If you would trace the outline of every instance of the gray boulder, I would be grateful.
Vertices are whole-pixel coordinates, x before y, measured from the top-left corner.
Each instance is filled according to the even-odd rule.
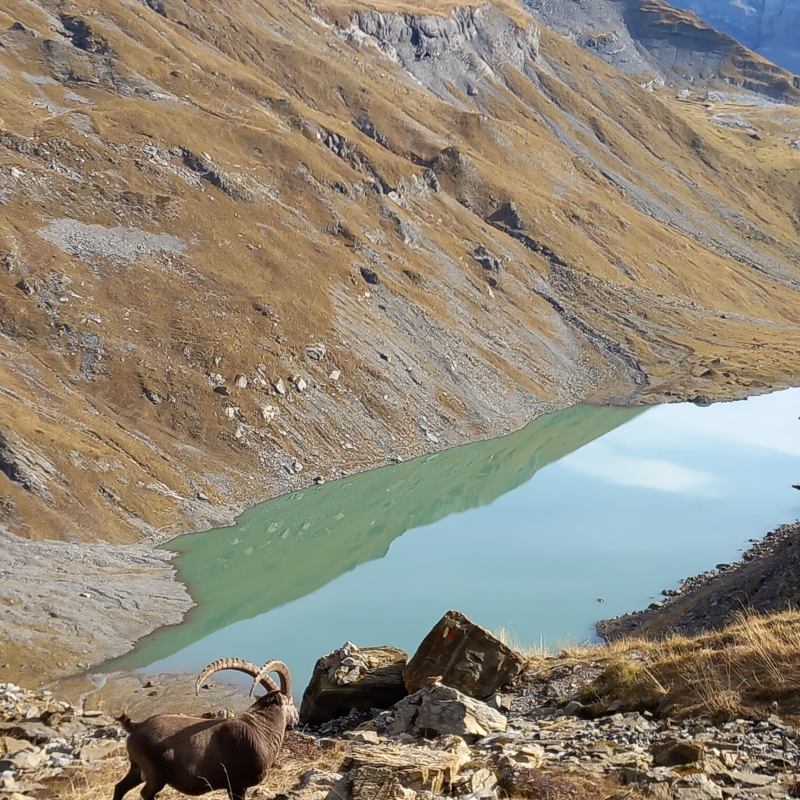
[[[403,699],[395,705],[392,714],[384,724],[383,732],[390,737],[408,734],[418,737],[433,738],[442,735],[457,735],[468,741],[474,741],[496,731],[504,731],[507,726],[506,717],[482,702],[463,694],[454,688],[436,682]]]
[[[304,693],[300,710],[300,719],[303,724],[318,725],[335,718],[347,715],[352,709],[363,710],[388,708],[408,694],[402,678],[408,655],[397,648],[385,646],[360,649],[348,641],[342,648],[319,659],[316,664],[309,684]]]

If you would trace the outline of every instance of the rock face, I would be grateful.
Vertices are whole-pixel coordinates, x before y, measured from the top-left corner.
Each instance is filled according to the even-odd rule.
[[[796,35],[800,21],[800,0],[751,0],[736,2],[725,0],[675,0],[676,7],[690,9],[708,24],[730,35],[775,63],[800,75],[800,38]]]
[[[397,703],[391,713],[392,719],[385,722],[382,729],[388,736],[398,736],[404,733],[429,738],[444,735],[456,735],[470,741],[486,736],[490,733],[505,730],[507,724],[506,717],[482,702],[466,696],[457,690],[439,683],[433,683]]]
[[[384,13],[374,10],[362,11],[353,16],[351,32],[356,38],[369,37],[428,88],[443,99],[459,103],[464,94],[473,95],[479,85],[484,91],[495,92],[489,79],[504,81],[498,71],[508,65],[522,71],[527,62],[537,59],[540,36],[537,26],[530,23],[523,29],[488,4],[478,8],[455,7],[449,16]]]
[[[485,629],[473,623],[458,611],[449,611],[425,638],[406,667],[403,676],[408,692],[415,692],[435,679],[472,697],[485,699],[518,674],[523,664],[522,657]]]
[[[792,38],[792,26],[765,36],[755,33],[761,16],[770,17],[771,12],[757,10],[765,1],[730,3],[726,0],[683,0],[675,5],[692,11],[681,11],[660,0],[594,0],[590,3],[554,2],[547,0],[529,0],[524,4],[542,23],[567,35],[582,47],[627,74],[639,76],[650,75],[656,82],[690,86],[702,85],[709,80],[719,80],[792,102],[798,99],[797,87],[790,72],[765,63],[755,51],[790,70],[797,71],[799,57],[795,54],[800,48],[794,40],[790,45],[783,41]],[[800,10],[800,0],[786,0],[766,5],[782,6],[772,18],[796,24]],[[747,18],[745,24],[739,27],[721,23],[729,13]],[[774,47],[766,43],[772,36],[777,41]],[[709,13],[713,6],[717,13]]]
[[[300,711],[301,721],[306,724],[317,725],[348,713],[353,709],[363,710],[388,708],[406,695],[407,691],[403,682],[403,671],[408,657],[404,651],[389,646],[360,649],[348,641],[342,648],[319,659],[315,666],[310,683],[304,693]]]
[[[24,489],[36,494],[52,504],[53,498],[47,487],[50,481],[59,478],[58,472],[52,464],[38,452],[36,448],[28,446],[25,441],[7,426],[0,426],[0,472],[4,473],[6,477],[20,485]]]

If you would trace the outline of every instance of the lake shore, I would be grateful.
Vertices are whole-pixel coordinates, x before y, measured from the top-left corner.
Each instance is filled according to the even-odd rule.
[[[186,613],[195,603],[186,586],[177,579],[171,553],[156,548],[160,541],[148,541],[139,545],[77,544],[47,541],[29,541],[1,531],[5,564],[3,568],[4,601],[7,632],[0,655],[0,678],[31,686],[47,681],[71,679],[88,680],[91,668],[130,650],[134,643],[153,630],[180,623]],[[209,521],[205,527],[211,527],[219,521]]]
[[[608,643],[628,636],[659,638],[672,634],[695,635],[703,631],[720,630],[738,614],[749,611],[761,614],[774,613],[797,607],[800,602],[800,521],[780,526],[752,545],[738,562],[717,565],[716,569],[683,579],[679,588],[663,590],[664,599],[654,602],[647,608],[598,622],[595,627],[599,636]]]

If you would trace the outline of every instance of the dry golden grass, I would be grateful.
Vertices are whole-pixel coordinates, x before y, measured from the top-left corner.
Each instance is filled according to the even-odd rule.
[[[606,662],[604,671],[587,690],[583,699],[600,707],[616,699],[629,699],[631,707],[647,708],[669,716],[709,715],[716,718],[757,717],[773,711],[786,715],[800,714],[800,612],[791,611],[765,617],[742,613],[724,630],[694,637],[671,636],[659,642],[628,638],[608,645],[576,646],[564,649],[553,661],[557,663],[577,663],[588,660]]]
[[[537,644],[523,644],[516,633],[504,627],[501,627],[493,633],[499,640],[522,656],[525,661],[524,670],[528,670],[533,668],[537,664],[552,657],[552,653],[545,645],[543,639]]]

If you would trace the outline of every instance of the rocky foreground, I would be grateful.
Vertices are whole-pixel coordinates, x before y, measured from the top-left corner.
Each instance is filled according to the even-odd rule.
[[[361,650],[350,644],[320,660],[304,697],[300,720],[319,719],[321,705],[332,711],[338,695],[351,711],[287,735],[280,763],[253,795],[288,800],[431,800],[449,797],[482,800],[518,795],[534,798],[651,797],[680,800],[780,798],[797,797],[800,775],[797,718],[787,713],[793,707],[763,694],[761,709],[741,706],[741,716],[686,714],[674,703],[644,709],[642,702],[627,695],[632,682],[620,680],[614,690],[609,677],[636,673],[638,664],[654,674],[659,668],[643,642],[624,651],[599,648],[579,654],[525,658],[452,611],[433,630],[408,664],[395,648]],[[123,733],[109,715],[60,701],[47,691],[31,692],[10,684],[0,684],[0,797],[18,800],[66,795],[74,800],[86,800],[107,793],[125,769]],[[370,696],[379,697],[398,676],[411,691],[387,708],[364,707]],[[226,708],[204,709],[207,716],[228,716],[235,712]],[[709,662],[704,677],[711,683],[717,675]],[[715,691],[731,694],[732,689],[719,683]],[[784,694],[791,701],[797,690],[790,687]],[[734,648],[737,633],[727,634]]]
[[[0,683],[0,792],[0,796],[14,798],[33,794],[40,791],[65,772],[87,769],[104,759],[123,755],[125,734],[113,720],[96,711],[86,713],[67,702],[56,699],[50,691],[31,692],[11,683]]]
[[[303,772],[297,787],[288,793],[290,800],[374,800],[377,788],[390,797],[425,800],[440,796],[463,796],[465,800],[487,800],[519,792],[535,797],[577,794],[574,779],[599,786],[630,785],[654,797],[693,800],[704,798],[795,798],[800,773],[797,726],[774,714],[761,721],[739,719],[716,726],[707,720],[674,721],[654,719],[650,713],[612,713],[598,719],[582,719],[576,701],[568,701],[565,707],[539,707],[535,701],[544,685],[534,676],[510,695],[494,695],[493,705],[511,704],[506,714],[481,710],[456,692],[446,702],[440,697],[446,687],[434,683],[428,693],[429,722],[434,725],[423,734],[416,729],[385,737],[368,728],[314,736],[293,733],[288,745],[309,744],[315,749],[338,749],[339,769],[328,772],[313,769]],[[43,693],[27,692],[12,684],[0,684],[3,709],[0,767],[0,796],[11,800],[52,795],[54,785],[68,786],[76,775],[90,778],[110,766],[123,768],[125,735],[110,717],[97,713],[88,715]]]

